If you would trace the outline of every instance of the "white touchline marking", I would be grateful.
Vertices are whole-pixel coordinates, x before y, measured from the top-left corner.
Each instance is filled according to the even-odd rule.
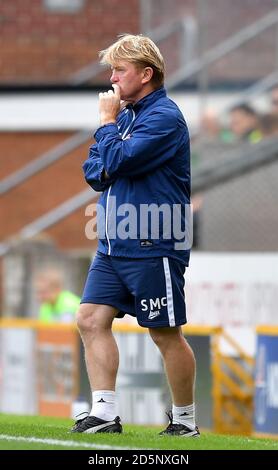
[[[45,438],[47,439],[33,437],[15,436],[10,435],[0,434],[0,440],[15,441],[29,442],[46,444],[51,445],[59,445],[69,447],[83,447],[91,449],[106,450],[143,450],[143,449],[132,447],[125,447],[108,445],[98,444],[97,443],[79,442],[68,440],[51,439]]]

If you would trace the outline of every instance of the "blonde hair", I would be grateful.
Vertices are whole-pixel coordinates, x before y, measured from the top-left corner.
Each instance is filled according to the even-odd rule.
[[[158,87],[164,84],[164,80],[165,66],[163,57],[159,49],[151,39],[142,35],[137,35],[123,34],[125,35],[120,35],[118,40],[105,50],[100,51],[99,55],[101,59],[101,64],[108,64],[114,66],[118,61],[123,60],[130,62],[141,68],[150,67],[153,69],[153,74],[152,81],[154,85]]]

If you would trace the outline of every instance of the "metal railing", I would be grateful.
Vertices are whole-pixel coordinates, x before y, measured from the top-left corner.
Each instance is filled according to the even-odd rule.
[[[224,108],[221,112],[226,112],[235,106],[245,103],[252,97],[257,97],[261,94],[270,89],[274,85],[278,84],[278,68],[276,70],[254,84],[249,87],[247,87],[244,91],[239,94],[237,98],[231,101],[228,106]]]
[[[278,155],[278,140],[277,136],[272,138],[263,140],[255,145],[247,143],[229,151],[225,148],[225,157],[221,162],[221,154],[216,162],[206,163],[200,166],[192,175],[192,193],[198,193],[213,188],[226,182],[242,176],[253,171],[277,161]],[[219,143],[218,145],[217,152],[219,152]]]
[[[195,60],[189,63],[173,74],[169,77],[166,83],[168,89],[171,89],[190,78],[207,67],[241,46],[271,27],[272,27],[278,23],[278,9],[273,11],[254,23],[242,29],[227,39],[217,46],[204,53],[202,57]]]
[[[1,181],[0,182],[0,195],[2,195],[23,182],[32,176],[45,169],[52,164],[64,156],[71,151],[77,148],[82,144],[88,141],[93,132],[84,130],[75,134],[55,147],[48,151],[43,154],[22,168],[16,171]]]
[[[214,431],[220,434],[227,433],[233,434],[250,435],[252,431],[253,403],[254,397],[254,374],[255,362],[253,357],[245,352],[237,341],[225,331],[222,329],[212,336],[212,365],[213,385],[212,389],[213,403],[213,417]],[[229,356],[221,352],[220,341],[225,343],[232,349],[233,353]]]
[[[146,32],[146,35],[150,37],[154,42],[158,43],[166,39],[176,32],[179,32],[181,37],[180,44],[180,63],[182,64],[191,60],[194,53],[197,40],[197,28],[196,23],[192,17],[188,16],[169,24],[163,24],[152,30]],[[69,84],[74,86],[83,84],[91,80],[107,69],[98,62],[100,61],[94,61],[71,75],[68,81]]]
[[[180,83],[185,81],[195,75],[223,57],[278,23],[278,9],[275,9],[259,20],[248,26],[243,28],[239,31],[215,47],[204,53],[202,57],[188,62],[188,58],[189,54],[187,54],[187,63],[169,77],[165,83],[169,91]],[[181,49],[183,52],[187,46],[187,42],[191,43],[191,56],[192,51],[195,47],[192,43],[192,38],[196,36],[196,26],[192,17],[186,17],[181,20],[173,22],[169,25],[164,25],[145,33],[149,36],[156,42],[162,41],[175,32],[181,30],[184,32],[183,41]],[[72,85],[79,85],[87,82],[98,75],[104,69],[98,62],[93,62],[71,75],[68,82]],[[184,64],[184,53],[181,52],[181,63]]]
[[[67,217],[80,208],[85,204],[92,200],[96,197],[97,193],[91,189],[88,188],[69,199],[64,202],[58,206],[37,219],[31,223],[22,228],[17,235],[16,243],[20,240],[24,240],[29,239],[35,236],[40,233],[44,230],[49,228],[60,221]],[[7,242],[0,243],[0,257],[7,253],[14,243],[12,239],[5,241]]]

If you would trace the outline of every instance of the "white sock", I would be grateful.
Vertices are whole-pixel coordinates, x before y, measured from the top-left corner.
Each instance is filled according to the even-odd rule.
[[[194,403],[192,404],[187,406],[179,407],[172,405],[173,420],[173,424],[181,424],[185,425],[191,429],[195,429],[196,424],[195,423],[195,405]]]
[[[90,411],[90,416],[94,416],[107,421],[111,421],[115,419],[116,415],[116,396],[115,391],[103,390],[97,390],[92,393],[92,404],[93,402],[91,413]]]

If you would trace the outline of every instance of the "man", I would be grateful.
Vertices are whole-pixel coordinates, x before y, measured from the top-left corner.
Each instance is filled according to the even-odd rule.
[[[260,130],[260,123],[258,114],[250,105],[246,104],[241,104],[233,107],[230,111],[230,129],[238,141],[245,141],[251,143],[258,143],[262,138],[262,134]]]
[[[71,292],[64,289],[63,275],[59,270],[52,268],[48,268],[38,274],[36,281],[36,291],[38,299],[40,303],[39,320],[49,323],[53,322],[64,323],[75,322],[75,315],[80,303],[80,298]]]
[[[103,191],[98,208],[105,218],[103,234],[99,237],[98,252],[90,268],[77,318],[77,322],[84,345],[87,369],[92,391],[92,409],[89,416],[76,422],[72,432],[122,432],[122,426],[115,407],[115,388],[119,359],[118,350],[111,329],[114,318],[127,313],[137,317],[139,325],[149,328],[149,333],[162,354],[173,402],[169,426],[160,434],[190,436],[200,436],[195,423],[194,397],[195,361],[193,353],[182,334],[180,326],[186,322],[184,295],[184,272],[189,260],[189,244],[174,233],[177,226],[169,226],[169,220],[177,214],[182,205],[181,223],[186,233],[187,218],[183,211],[190,203],[190,155],[188,131],[183,117],[177,106],[167,97],[164,87],[164,62],[158,47],[148,38],[143,36],[124,35],[114,44],[100,53],[103,63],[110,64],[112,71],[111,79],[113,90],[99,94],[100,127],[95,134],[96,144],[91,147],[89,157],[83,165],[86,181],[97,191]],[[151,206],[165,209],[167,216],[163,221],[162,213],[158,213],[153,227],[148,225],[148,215],[142,222],[141,217]],[[128,222],[122,217],[129,212]],[[126,106],[121,110],[122,100]]]

